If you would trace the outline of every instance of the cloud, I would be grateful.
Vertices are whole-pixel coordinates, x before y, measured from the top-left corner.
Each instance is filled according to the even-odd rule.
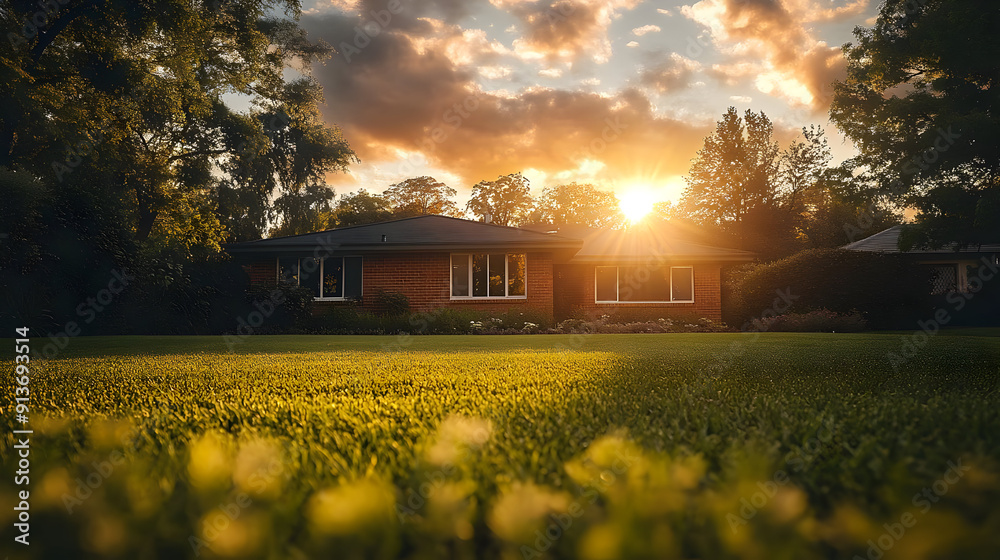
[[[607,31],[610,24],[622,11],[633,9],[639,0],[489,0],[494,6],[520,19],[525,30],[523,36],[513,42],[514,51],[524,60],[561,60],[571,62],[588,57],[599,64],[605,62],[610,58],[612,50]]]
[[[751,103],[754,100],[750,97],[746,96],[741,96],[733,95],[735,96],[730,96],[730,100],[738,103],[747,104]]]
[[[713,124],[658,115],[647,97],[637,88],[612,93],[550,88],[534,86],[515,91],[483,91],[477,83],[486,65],[479,62],[481,58],[512,56],[496,52],[485,37],[442,24],[426,25],[436,35],[428,37],[391,29],[378,35],[348,62],[344,56],[335,56],[313,71],[325,90],[324,119],[339,126],[365,165],[407,169],[406,161],[414,174],[426,168],[442,169],[463,180],[465,186],[503,174],[531,168],[552,177],[567,170],[600,169],[600,178],[607,181],[636,175],[666,177],[685,173],[693,156]],[[352,39],[358,17],[338,14],[303,17],[302,24],[314,39],[322,39],[335,46]],[[375,191],[383,185],[371,185]]]
[[[717,48],[730,59],[728,65],[754,65],[750,75],[756,75],[755,85],[760,91],[785,98],[796,104],[806,105],[816,111],[825,111],[829,106],[832,94],[831,82],[844,76],[846,66],[839,47],[832,47],[817,39],[806,25],[810,23],[840,20],[858,15],[867,8],[870,0],[857,0],[839,8],[826,8],[817,0],[702,0],[692,5],[681,7],[681,13],[690,19],[707,27]],[[717,70],[726,68],[727,63],[713,67]]]
[[[669,9],[659,8],[657,10],[658,13],[665,15],[671,18],[673,14]]]
[[[635,48],[639,47],[639,43],[635,41],[631,41],[627,43],[626,46],[630,48]]]
[[[645,35],[649,33],[653,33],[660,32],[661,28],[655,25],[648,24],[637,28],[632,29],[632,33],[637,36],[641,36]]]
[[[701,65],[696,61],[684,57],[676,53],[671,53],[670,55],[649,61],[640,75],[640,83],[655,90],[660,93],[668,93],[680,90],[688,86],[693,75],[701,69]]]

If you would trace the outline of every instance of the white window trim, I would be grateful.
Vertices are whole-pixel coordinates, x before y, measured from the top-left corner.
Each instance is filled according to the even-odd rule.
[[[693,265],[677,266],[670,266],[670,278],[669,280],[671,293],[669,301],[665,300],[637,301],[620,301],[620,266],[601,265],[594,268],[594,298],[596,304],[640,305],[659,304],[690,304],[695,302],[695,288],[694,269]],[[616,268],[616,300],[601,300],[597,299],[598,290],[597,281],[597,268]],[[673,273],[674,269],[691,269],[692,297],[690,300],[675,300],[673,297]]]
[[[487,254],[487,271],[489,268],[489,252],[481,252],[479,253],[471,252],[469,253],[455,253],[449,255],[449,281],[448,288],[450,300],[461,301],[490,301],[523,300],[527,299],[528,283],[528,260],[527,253],[514,253],[504,252],[505,271],[504,274],[504,296],[475,296],[471,295],[473,290],[473,256],[476,254]],[[508,255],[517,254],[524,255],[525,270],[524,275],[524,289],[525,293],[522,295],[507,295],[509,290],[509,269]],[[468,258],[467,268],[468,272],[468,287],[470,296],[457,296],[453,295],[454,279],[454,257],[457,255],[466,255]]]
[[[297,266],[296,285],[301,287],[301,260],[304,258],[314,258],[320,260],[319,275],[320,288],[321,294],[324,288],[323,284],[325,261],[328,258],[338,258],[342,259],[342,264],[348,258],[360,258],[362,263],[361,290],[363,294],[364,277],[363,270],[364,257],[361,255],[346,255],[342,256],[318,257],[293,257],[297,259]],[[329,302],[350,301],[356,301],[343,296],[337,297],[318,296],[313,298],[313,301],[325,301]],[[283,257],[276,257],[276,277],[279,284],[281,280],[280,273],[280,259]],[[344,286],[346,281],[346,264],[342,265],[341,280],[341,285]]]

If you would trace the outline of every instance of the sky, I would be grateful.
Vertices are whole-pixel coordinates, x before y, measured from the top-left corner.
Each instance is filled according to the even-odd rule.
[[[784,147],[805,125],[818,124],[826,128],[836,162],[851,156],[853,150],[828,120],[832,81],[845,75],[841,46],[853,39],[853,27],[872,25],[878,4],[870,0],[702,0],[697,2],[616,0],[304,0],[301,24],[313,39],[327,42],[338,52],[311,70],[325,91],[324,120],[339,127],[362,162],[327,178],[339,195],[363,188],[377,193],[406,178],[430,175],[454,188],[463,206],[476,182],[523,171],[537,196],[543,188],[573,181],[593,183],[626,198],[637,195],[647,201],[678,200],[692,159],[728,107],[765,112],[775,124],[776,137]]]

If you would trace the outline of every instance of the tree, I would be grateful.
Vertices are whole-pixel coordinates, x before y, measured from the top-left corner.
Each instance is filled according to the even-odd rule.
[[[806,191],[804,219],[800,230],[810,248],[836,248],[864,238],[902,222],[902,215],[885,196],[871,199],[860,195],[864,190],[857,179],[841,166],[824,170],[813,186]]]
[[[738,248],[768,253],[775,253],[775,239],[782,245],[787,243],[792,231],[790,216],[779,210],[781,199],[779,191],[780,165],[778,144],[772,139],[773,126],[764,113],[754,113],[748,109],[742,120],[734,107],[730,107],[717,126],[715,133],[706,138],[691,167],[682,201],[683,212],[697,223],[717,228],[732,237]]]
[[[846,80],[836,83],[830,117],[855,145],[860,155],[847,163],[848,168],[866,187],[863,194],[870,198],[887,197],[898,206],[912,206],[918,210],[915,228],[908,228],[902,245],[925,244],[937,247],[949,243],[975,245],[1000,239],[1000,145],[1000,34],[1000,4],[987,0],[886,0],[873,28],[855,28],[856,41],[843,47],[848,64]]]
[[[341,196],[328,223],[332,226],[341,227],[373,223],[389,220],[393,217],[388,201],[380,195],[368,193],[364,188],[356,192]]]
[[[529,217],[535,202],[530,194],[530,181],[520,173],[499,176],[496,181],[482,181],[473,186],[471,197],[466,207],[467,211],[483,220],[488,216],[491,222],[499,225],[516,226],[525,223]]]
[[[831,155],[822,128],[814,126],[802,129],[802,138],[794,141],[782,152],[773,137],[773,125],[765,114],[746,111],[742,120],[734,108],[730,108],[717,125],[716,132],[707,138],[693,163],[680,207],[671,211],[677,217],[687,217],[700,225],[715,228],[732,239],[739,248],[753,251],[766,260],[787,255],[801,248],[806,241],[803,231],[806,223],[816,218],[817,202],[824,198],[822,177],[828,172]]]
[[[335,198],[334,190],[324,185],[307,185],[298,192],[294,193],[285,193],[275,201],[276,210],[282,217],[280,224],[271,230],[269,236],[274,237],[303,234],[331,228],[330,219],[334,209],[333,202]]]
[[[310,64],[330,54],[329,46],[311,43],[295,21],[273,16],[282,12],[298,18],[299,3],[292,0],[268,0],[128,2],[108,0],[75,0],[41,5],[25,0],[14,0],[0,10],[0,31],[13,48],[0,59],[0,166],[24,170],[61,187],[74,182],[99,191],[98,178],[114,193],[106,203],[122,205],[135,239],[141,243],[153,236],[167,236],[172,228],[160,228],[162,214],[170,214],[168,223],[191,214],[185,208],[218,208],[219,225],[200,219],[179,228],[210,227],[203,237],[214,246],[229,234],[229,240],[261,236],[265,224],[274,219],[274,196],[294,196],[322,182],[327,172],[344,169],[355,157],[338,130],[323,125],[317,107],[323,96],[317,83],[307,76],[287,83],[282,74],[291,66],[307,73]],[[227,107],[224,96],[235,92],[250,98],[253,109],[242,113]]]
[[[619,207],[619,201],[613,192],[602,190],[592,184],[579,184],[574,182],[567,184],[545,188],[532,215],[532,222],[560,225],[566,224],[581,225],[597,228],[618,227],[624,223],[624,217]]]
[[[456,195],[456,191],[443,183],[429,176],[423,176],[416,178],[410,178],[390,186],[382,195],[388,202],[395,217],[404,217],[434,214],[458,217],[460,213],[453,199]]]

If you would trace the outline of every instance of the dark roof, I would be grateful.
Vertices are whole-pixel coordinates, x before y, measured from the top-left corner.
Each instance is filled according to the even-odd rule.
[[[252,241],[227,245],[226,250],[234,254],[261,253],[312,253],[317,249],[342,253],[355,251],[446,250],[487,250],[491,249],[562,250],[576,251],[582,244],[580,240],[563,236],[437,215],[426,215],[383,222],[338,228],[320,232]]]
[[[897,225],[863,239],[844,246],[844,248],[849,250],[888,253],[901,253],[898,246],[899,238],[905,226]],[[958,251],[953,247],[944,247],[937,249],[922,248],[914,247],[906,254],[940,254],[969,253],[1000,252],[1000,244],[983,244],[985,245],[967,247]]]
[[[696,261],[750,261],[755,257],[752,252],[712,246],[691,240],[671,229],[652,225],[641,224],[620,230],[594,230],[583,238],[583,247],[572,257],[571,262],[646,262],[652,259],[662,259]]]
[[[560,225],[534,224],[524,227],[535,231],[555,233],[559,235],[581,239],[584,245],[569,262],[643,262],[651,259],[661,259],[682,258],[686,260],[749,261],[755,256],[752,252],[718,247],[710,244],[704,232],[685,223],[649,220],[640,222],[625,229],[596,229],[581,225]]]

